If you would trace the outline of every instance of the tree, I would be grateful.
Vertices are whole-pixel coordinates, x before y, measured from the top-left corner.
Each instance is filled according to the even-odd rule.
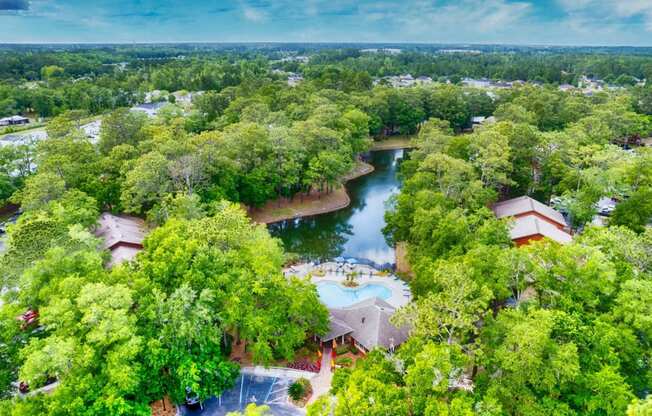
[[[507,414],[525,414],[529,412],[544,412],[554,410],[569,414],[570,410],[559,398],[570,386],[579,374],[580,368],[577,346],[570,342],[565,342],[555,339],[555,312],[540,310],[527,311],[514,310],[501,313],[495,321],[489,321],[485,336],[490,337],[482,343],[488,347],[486,358],[487,373],[496,375],[485,379],[488,384],[487,395],[498,400]]]
[[[21,204],[25,211],[37,211],[46,207],[48,203],[63,196],[65,189],[65,183],[62,178],[52,173],[40,173],[27,179],[25,188],[14,197],[15,201]]]
[[[431,291],[416,301],[399,310],[393,318],[393,322],[399,326],[410,324],[412,327],[411,332],[413,336],[436,340],[450,345],[462,342],[466,337],[476,331],[475,323],[481,319],[491,297],[491,291],[484,286],[480,286],[468,278],[460,264],[441,262],[435,266],[431,272],[432,280]]]
[[[136,146],[147,137],[144,128],[147,122],[147,116],[141,112],[133,112],[126,108],[122,108],[114,111],[103,119],[100,135],[99,147],[103,154],[107,154],[116,146],[123,144],[127,144]]]
[[[169,297],[155,289],[150,312],[153,319],[148,330],[149,334],[145,359],[150,377],[148,382],[158,387],[149,386],[149,390],[167,392],[175,403],[182,403],[189,391],[203,401],[212,396],[221,394],[225,389],[232,387],[238,372],[237,365],[228,361],[224,356],[222,345],[223,334],[219,316],[213,312],[216,302],[215,296],[210,289],[205,289],[198,293],[191,289],[187,283],[172,292]]]
[[[249,403],[246,408],[244,412],[229,412],[226,416],[269,416],[271,415],[269,406],[263,405],[259,406],[254,403]]]
[[[536,114],[528,110],[522,106],[512,103],[505,103],[500,105],[499,105],[495,112],[494,111],[494,116],[500,121],[510,121],[514,123],[523,123],[532,125],[536,125]]]
[[[628,227],[636,232],[640,233],[644,231],[649,222],[652,217],[652,188],[642,188],[633,193],[629,198],[619,203],[613,212],[610,221],[610,225],[619,225]]]
[[[162,200],[160,204],[156,205],[153,209],[148,212],[148,219],[154,223],[162,226],[169,218],[176,218],[188,220],[192,220],[201,218],[205,216],[205,210],[201,203],[199,196],[195,194],[190,195],[180,194],[167,194]]]
[[[136,317],[132,314],[133,292],[124,285],[108,285],[101,283],[81,283],[77,278],[68,278],[69,282],[63,285],[64,290],[51,300],[49,305],[41,309],[40,321],[50,329],[48,335],[42,339],[32,339],[23,352],[25,360],[20,372],[21,380],[27,381],[34,389],[53,377],[61,382],[49,398],[51,409],[63,409],[74,414],[94,414],[139,415],[147,414],[149,407],[143,396],[137,394],[140,383],[140,365],[135,362],[142,346],[142,338],[136,334]]]
[[[480,178],[487,187],[494,188],[500,186],[508,186],[514,183],[510,175],[513,168],[510,162],[511,153],[507,137],[494,130],[483,130],[476,134],[470,145],[472,163],[480,171]]]
[[[198,293],[208,289],[213,291],[216,300],[212,310],[219,311],[220,328],[226,333],[232,334],[239,343],[241,339],[247,342],[256,362],[269,363],[276,356],[292,360],[295,349],[303,343],[308,335],[327,331],[327,313],[323,305],[319,302],[315,288],[309,282],[298,279],[286,279],[280,272],[284,257],[278,241],[271,238],[264,227],[253,225],[239,207],[232,204],[223,204],[215,209],[214,215],[193,221],[173,219],[151,233],[145,243],[145,250],[141,255],[138,267],[138,276],[150,282],[161,291],[168,294],[185,284]]]
[[[627,416],[649,416],[652,412],[652,400],[649,395],[646,399],[642,400],[635,400],[628,406],[627,411]]]
[[[652,313],[651,309],[652,301],[652,282],[647,280],[633,279],[623,283],[621,290],[616,300],[616,305],[614,309],[614,317],[622,321],[630,326],[637,332],[642,334],[644,339],[652,339]]]
[[[136,213],[145,212],[161,200],[161,198],[171,191],[171,180],[169,174],[169,162],[163,155],[157,152],[150,152],[137,159],[134,164],[133,169],[128,172],[122,186],[121,203],[126,211]]]

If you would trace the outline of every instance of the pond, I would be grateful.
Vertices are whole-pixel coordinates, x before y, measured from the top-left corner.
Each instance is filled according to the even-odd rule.
[[[298,254],[305,260],[325,260],[340,257],[350,257],[368,260],[378,265],[395,264],[394,249],[388,245],[382,232],[385,225],[384,214],[386,210],[386,204],[390,197],[399,191],[400,183],[397,177],[398,166],[405,152],[400,149],[371,152],[369,161],[375,168],[374,172],[348,182],[346,186],[352,203],[345,209],[317,216],[280,222],[268,226],[272,235],[281,239],[287,251]]]

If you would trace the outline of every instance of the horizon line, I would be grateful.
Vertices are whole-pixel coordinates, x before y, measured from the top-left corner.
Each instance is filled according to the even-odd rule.
[[[423,46],[460,46],[464,47],[483,46],[483,47],[492,46],[538,47],[557,48],[567,47],[572,48],[652,48],[652,43],[648,45],[606,44],[558,44],[536,43],[479,43],[461,42],[461,43],[449,42],[394,41],[285,41],[214,41],[202,40],[200,41],[134,41],[130,42],[122,41],[48,41],[0,42],[0,46],[53,45],[169,45],[203,44],[232,45],[277,44],[318,45],[400,45]]]

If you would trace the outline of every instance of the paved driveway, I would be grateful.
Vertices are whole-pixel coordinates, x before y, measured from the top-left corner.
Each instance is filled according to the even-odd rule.
[[[260,405],[266,404],[270,407],[272,416],[291,416],[304,415],[305,411],[290,404],[287,400],[288,396],[287,389],[294,380],[289,378],[283,377],[260,376],[249,374],[241,374],[236,381],[234,388],[223,393],[221,397],[208,399],[204,404],[204,409],[191,409],[181,406],[181,416],[223,416],[232,411],[243,411],[248,404],[254,402]]]

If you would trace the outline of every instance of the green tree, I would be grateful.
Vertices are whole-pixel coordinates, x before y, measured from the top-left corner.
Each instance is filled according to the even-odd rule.
[[[140,112],[133,112],[126,108],[122,108],[114,111],[102,119],[102,127],[101,127],[99,147],[103,154],[107,154],[116,146],[123,144],[128,144],[136,147],[139,143],[147,138],[144,128],[147,122],[146,115]]]

